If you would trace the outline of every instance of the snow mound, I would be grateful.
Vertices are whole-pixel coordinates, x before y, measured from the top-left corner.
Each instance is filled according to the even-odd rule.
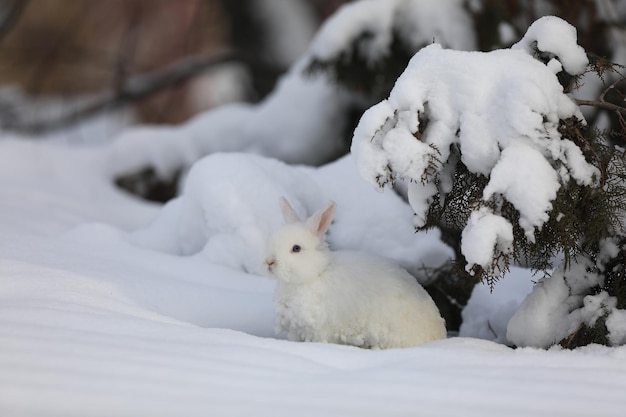
[[[281,78],[275,90],[263,101],[257,105],[237,104],[223,106],[215,110],[201,114],[184,124],[174,127],[140,127],[131,129],[116,138],[108,147],[114,176],[134,172],[139,168],[151,166],[162,176],[171,176],[174,172],[190,166],[205,155],[218,152],[246,152],[271,156],[290,163],[320,164],[335,157],[343,151],[341,136],[345,128],[343,113],[353,104],[349,94],[333,85],[324,77],[308,77],[303,74],[302,61]]]
[[[619,345],[626,342],[626,310],[617,307],[617,298],[597,289],[607,277],[603,275],[606,259],[614,258],[619,251],[618,238],[608,238],[601,241],[598,257],[594,260],[581,254],[570,262],[569,266],[563,264],[551,275],[541,279],[521,304],[518,310],[509,321],[507,329],[507,338],[515,345],[547,348],[576,333],[581,327],[592,328],[603,318],[609,345]]]
[[[392,258],[414,273],[421,267],[438,267],[453,257],[451,249],[442,243],[437,232],[414,234],[410,223],[410,207],[396,195],[380,195],[358,179],[352,157],[347,156],[336,162],[318,169],[288,165],[276,160],[255,155],[234,153],[209,155],[195,164],[189,173],[181,196],[167,203],[150,226],[133,234],[131,240],[139,246],[177,255],[198,255],[211,262],[259,274],[269,233],[283,224],[278,202],[280,196],[286,196],[303,218],[331,199],[338,203],[336,219],[329,236],[330,244],[337,249],[357,249],[375,253]]]
[[[540,279],[530,295],[524,299],[519,309],[511,319],[507,329],[507,338],[513,343],[519,346],[548,347],[560,342],[564,338],[574,332],[584,322],[579,307],[583,303],[583,298],[591,287],[597,284],[597,274],[588,273],[592,266],[587,260],[581,257],[571,264],[570,268],[566,270],[559,268],[551,276]]]
[[[262,250],[269,232],[281,224],[279,220],[278,200],[281,195],[287,195],[299,201],[309,201],[311,205],[320,192],[315,183],[302,169],[292,168],[282,162],[259,156],[233,153],[229,154],[213,154],[195,163],[187,176],[181,196],[167,203],[151,226],[134,234],[133,241],[141,246],[178,255],[192,255],[200,252],[210,261],[251,272],[259,272],[262,259]]]
[[[524,298],[532,291],[533,281],[532,270],[512,266],[505,279],[500,281],[492,288],[483,283],[475,285],[467,304],[462,313],[463,321],[459,331],[460,337],[471,337],[489,340],[504,344],[513,344],[506,338],[508,322],[518,309]]]
[[[449,189],[459,159],[470,172],[488,177],[489,181],[484,190],[483,200],[498,203],[502,197],[513,204],[520,214],[519,224],[530,241],[534,241],[534,234],[548,218],[556,193],[564,183],[573,178],[578,184],[593,185],[598,177],[597,169],[585,161],[582,151],[571,141],[562,139],[558,129],[560,120],[573,117],[582,120],[582,115],[573,100],[565,94],[553,71],[522,48],[492,51],[487,53],[446,50],[435,43],[420,50],[397,81],[389,97],[366,111],[354,132],[351,150],[357,162],[361,176],[379,189],[399,177],[410,181],[410,203],[416,214],[416,226],[423,226],[433,197],[438,191],[444,198]],[[579,48],[570,30],[562,29],[568,24],[557,18],[542,18],[531,27],[526,39],[543,39],[553,34],[565,34],[557,40],[562,44],[568,66],[580,70]],[[469,266],[491,255],[493,239],[485,239],[486,245],[475,246],[480,242],[465,242],[464,248],[473,247]]]

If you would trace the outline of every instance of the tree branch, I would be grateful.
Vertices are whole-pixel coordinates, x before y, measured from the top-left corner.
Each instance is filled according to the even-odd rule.
[[[614,90],[617,85],[626,80],[626,76],[622,76],[606,87],[601,93],[598,100],[591,100],[575,99],[576,103],[580,106],[592,106],[602,108],[613,111],[615,111],[619,114],[626,115],[626,107],[619,106],[609,102],[607,102],[605,98],[608,92]]]
[[[213,53],[188,57],[172,64],[149,73],[132,77],[125,81],[117,91],[107,92],[93,99],[78,109],[69,111],[65,114],[53,119],[26,122],[14,121],[8,126],[4,126],[5,129],[33,134],[57,130],[74,124],[100,112],[117,108],[135,100],[139,100],[163,89],[183,82],[204,71],[211,67],[230,62],[242,62],[243,58],[230,51],[217,54]]]
[[[580,106],[592,106],[602,108],[609,110],[615,111],[626,115],[626,108],[604,101],[597,100],[589,100],[575,99],[576,103]]]

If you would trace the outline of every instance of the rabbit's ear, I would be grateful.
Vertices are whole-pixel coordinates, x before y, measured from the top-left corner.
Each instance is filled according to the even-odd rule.
[[[285,197],[281,196],[279,200],[280,205],[284,220],[288,224],[290,223],[301,222],[300,218]]]
[[[307,220],[306,224],[309,230],[317,236],[322,236],[326,232],[330,225],[335,211],[336,205],[334,201],[329,201],[325,207],[321,209],[316,212]]]

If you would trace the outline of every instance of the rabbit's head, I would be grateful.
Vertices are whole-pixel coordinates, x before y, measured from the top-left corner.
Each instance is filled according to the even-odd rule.
[[[286,224],[271,235],[268,241],[266,258],[264,264],[265,270],[271,275],[284,282],[294,283],[310,281],[323,273],[330,263],[330,253],[324,238],[324,234],[330,225],[335,209],[335,203],[331,201],[323,208],[314,213],[308,220],[302,221],[285,198],[281,197],[280,204]]]

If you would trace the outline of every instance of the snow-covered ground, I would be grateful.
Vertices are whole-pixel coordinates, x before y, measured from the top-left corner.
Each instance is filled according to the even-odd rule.
[[[423,261],[442,261],[448,254],[434,236],[413,235],[410,208],[390,192],[378,193],[358,177],[351,157],[318,169],[290,167],[269,158],[238,154],[214,154],[199,164],[196,188],[188,186],[179,200],[205,195],[204,208],[211,207],[211,191],[231,202],[228,213],[214,213],[205,221],[221,231],[200,235],[203,245],[183,255],[167,248],[162,221],[169,218],[169,230],[177,230],[176,203],[167,210],[135,200],[115,190],[100,169],[102,156],[94,151],[89,158],[75,149],[2,140],[0,147],[0,416],[153,416],[260,415],[283,416],[357,415],[576,416],[621,416],[626,405],[626,347],[612,348],[591,346],[574,351],[515,349],[490,341],[460,336],[407,349],[372,351],[337,345],[290,342],[274,336],[272,305],[273,282],[231,259],[211,259],[211,254],[226,243],[245,257],[260,249],[255,236],[269,225],[277,222],[280,216],[274,193],[286,193],[302,211],[318,199],[335,198],[339,206],[332,244],[374,251],[386,246],[389,255],[406,264],[408,253],[430,253]],[[495,331],[504,326],[496,321],[512,312],[520,297],[504,301],[490,309],[488,291],[479,290],[482,309],[467,310],[467,333],[477,333],[491,313]],[[240,177],[208,175],[213,167],[221,169],[234,163],[248,174]],[[228,230],[230,218],[249,219],[249,230]],[[330,184],[329,190],[302,192],[302,181],[309,181],[307,190],[316,190],[315,184]],[[211,246],[212,238],[224,244]],[[255,182],[245,187],[252,174]]]

